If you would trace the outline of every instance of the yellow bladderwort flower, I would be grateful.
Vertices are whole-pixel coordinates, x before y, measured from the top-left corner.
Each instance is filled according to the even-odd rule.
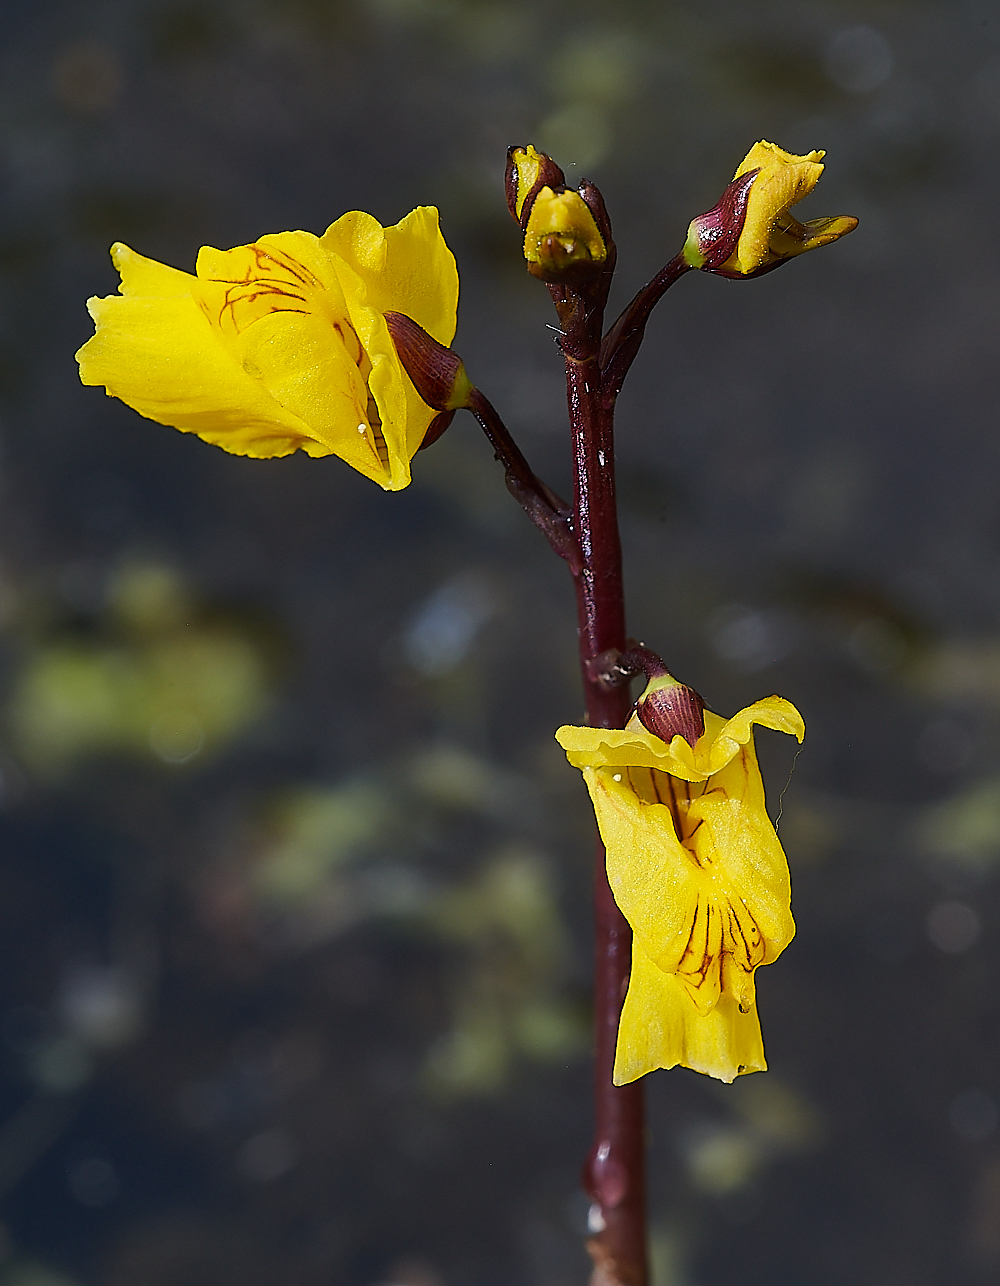
[[[573,266],[603,263],[607,257],[607,248],[591,211],[578,192],[570,190],[557,193],[550,187],[544,185],[535,196],[525,229],[524,256],[530,266],[537,265],[550,270],[564,271]]]
[[[654,1069],[682,1065],[730,1083],[740,1073],[766,1069],[755,995],[754,970],[776,958],[794,935],[787,861],[765,809],[764,792],[753,744],[753,723],[803,738],[804,724],[796,708],[778,696],[758,701],[728,720],[705,710],[704,731],[693,748],[680,733],[667,742],[647,731],[635,715],[623,731],[565,726],[555,733],[571,764],[583,770],[607,852],[607,874],[617,902],[633,931],[632,971],[619,1026],[614,1083],[626,1084]],[[647,692],[662,691],[665,680],[654,680]]]
[[[734,181],[753,169],[758,171],[748,194],[745,220],[735,251],[720,270],[745,275],[782,260],[828,244],[854,229],[859,221],[851,216],[830,217],[801,223],[790,214],[790,207],[811,193],[823,172],[824,151],[813,151],[802,156],[791,154],[774,144],[763,140],[754,145],[736,171]]]
[[[456,263],[440,232],[437,209],[421,206],[388,229],[364,212],[346,213],[320,237],[300,231],[271,234],[229,251],[202,248],[193,276],[141,256],[119,242],[111,251],[121,277],[120,295],[88,301],[97,332],[77,353],[83,383],[101,386],[149,419],[192,433],[234,454],[270,459],[302,449],[310,456],[336,455],[387,490],[399,490],[410,482],[410,463],[436,413],[421,400],[398,358],[383,315],[389,309],[409,316],[442,344],[451,344],[456,325],[458,282]]]

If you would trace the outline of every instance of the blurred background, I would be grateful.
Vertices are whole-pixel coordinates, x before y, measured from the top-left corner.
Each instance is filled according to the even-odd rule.
[[[656,1286],[961,1286],[1000,1281],[1000,436],[995,425],[1000,14],[989,0],[781,3],[545,0],[6,0],[0,70],[0,657],[0,1220],[1,1286],[576,1286],[588,1273],[578,1168],[589,1141],[589,807],[551,732],[581,717],[570,578],[504,491],[499,467],[468,417],[417,459],[412,487],[389,496],[333,458],[249,462],[147,421],[78,382],[72,354],[91,332],[84,299],[115,292],[112,240],[190,271],[199,245],[229,248],[272,230],[324,228],[353,207],[393,223],[419,202],[437,204],[463,279],[457,347],[542,474],[568,491],[564,396],[547,295],[525,272],[501,190],[506,146],[532,141],[605,191],[621,253],[612,313],[680,246],[689,218],[711,206],[754,140],[828,150],[826,175],[800,215],[858,214],[853,236],[749,285],[690,274],[660,307],[620,404],[619,459],[631,628],[723,714],[777,690],[800,706],[810,729],[802,753],[766,731],[757,740],[793,875],[798,939],[758,986],[770,1071],[726,1087],[682,1070],[648,1078],[652,1241]]]

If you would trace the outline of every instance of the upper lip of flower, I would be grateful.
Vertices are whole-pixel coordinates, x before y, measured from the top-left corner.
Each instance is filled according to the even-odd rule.
[[[631,766],[658,768],[686,781],[702,781],[728,764],[752,735],[752,727],[755,723],[794,735],[801,743],[805,728],[801,715],[789,701],[776,695],[753,703],[710,733],[706,716],[706,733],[693,750],[681,736],[675,736],[669,745],[631,720],[625,729],[584,728],[566,725],[556,731],[556,738],[575,767]]]

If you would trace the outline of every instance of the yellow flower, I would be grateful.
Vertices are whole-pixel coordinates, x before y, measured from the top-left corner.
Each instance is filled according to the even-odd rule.
[[[82,383],[102,386],[146,417],[194,434],[234,454],[270,459],[302,449],[310,456],[336,455],[387,490],[399,490],[410,482],[410,462],[436,413],[422,401],[402,367],[382,314],[391,310],[409,315],[442,344],[449,344],[455,332],[458,287],[456,263],[440,232],[437,209],[419,206],[395,226],[383,229],[373,217],[360,211],[345,214],[320,237],[301,231],[265,235],[254,243],[226,251],[203,247],[193,276],[146,258],[119,243],[111,251],[121,277],[120,295],[88,301],[97,332],[77,353]]]
[[[803,738],[805,725],[796,709],[783,698],[769,696],[727,720],[705,710],[705,732],[694,749],[678,734],[668,744],[642,728],[634,716],[624,731],[564,726],[555,734],[572,764],[583,771],[606,848],[608,877],[617,902],[633,931],[632,972],[619,1026],[614,1083],[625,1084],[656,1068],[683,1065],[730,1083],[740,1073],[766,1069],[755,997],[754,970],[776,958],[794,935],[787,861],[765,809],[764,792],[753,744],[754,722]]]
[[[538,192],[532,205],[525,232],[524,255],[528,263],[562,271],[571,266],[603,263],[607,257],[607,248],[591,211],[579,193],[571,190],[556,193],[550,186],[543,186]]]
[[[814,189],[825,167],[821,163],[825,151],[813,151],[803,156],[791,154],[774,144],[763,140],[754,145],[733,176],[735,180],[754,168],[759,171],[749,192],[745,222],[735,251],[722,267],[722,271],[747,274],[776,262],[828,244],[857,227],[858,219],[848,216],[831,217],[800,223],[790,214],[790,207],[800,201]]]

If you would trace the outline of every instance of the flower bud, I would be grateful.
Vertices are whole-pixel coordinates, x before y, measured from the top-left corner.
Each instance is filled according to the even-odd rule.
[[[534,198],[543,186],[561,189],[565,188],[565,175],[552,159],[529,144],[526,148],[509,147],[505,183],[507,202],[511,215],[524,230]]]
[[[590,209],[577,191],[554,192],[550,186],[543,186],[534,197],[525,231],[524,254],[530,272],[544,281],[561,282],[588,274],[607,259],[607,248]]]
[[[790,214],[790,208],[814,190],[824,167],[821,162],[826,152],[814,151],[801,156],[788,153],[776,145],[763,140],[755,144],[737,170],[734,181],[757,172],[747,195],[743,222],[733,254],[718,267],[703,266],[726,277],[748,277],[773,268],[789,258],[827,244],[850,232],[857,226],[858,220],[851,216],[839,216],[800,223]]]
[[[389,332],[402,365],[423,401],[430,407],[440,412],[449,412],[465,407],[473,390],[460,357],[451,349],[441,344],[409,317],[401,313],[387,311],[384,315]]]
[[[669,744],[678,733],[693,749],[704,732],[704,701],[697,692],[667,674],[652,678],[636,705],[635,713],[645,729]]]

